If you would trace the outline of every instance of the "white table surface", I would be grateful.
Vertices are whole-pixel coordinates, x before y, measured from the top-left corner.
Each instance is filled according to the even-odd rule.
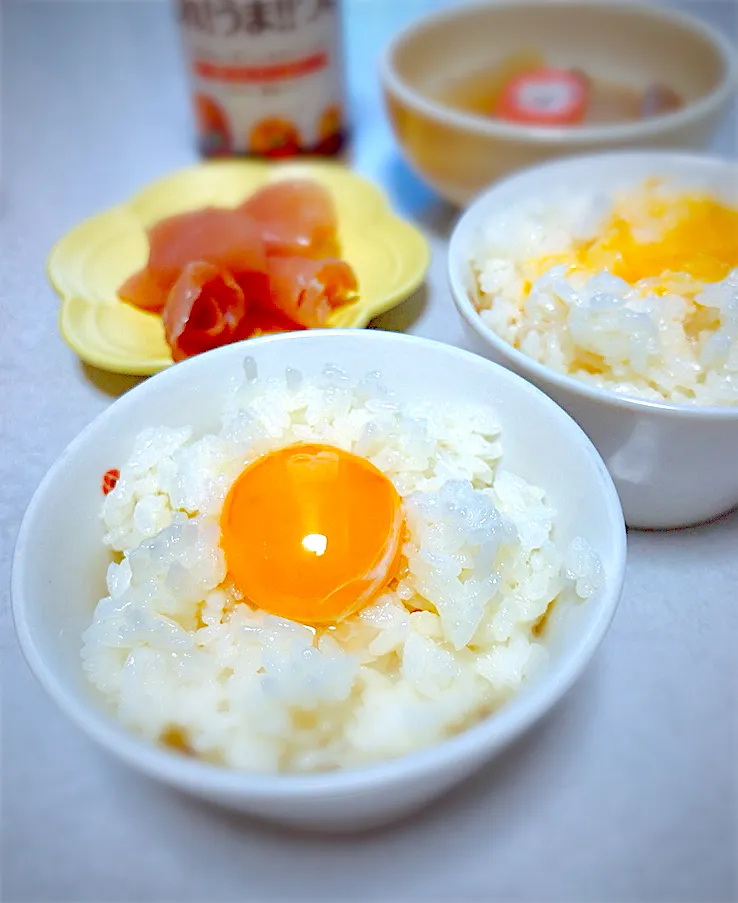
[[[81,218],[124,199],[142,183],[195,160],[176,36],[165,1],[8,0],[4,5],[2,45],[4,134],[0,186],[0,435],[0,584],[3,602],[0,636],[4,691],[2,746],[2,876],[6,901],[169,901],[306,900],[725,901],[737,899],[736,640],[738,633],[738,513],[693,531],[630,534],[627,580],[621,608],[595,661],[558,709],[508,753],[436,806],[397,826],[367,835],[329,839],[283,832],[194,802],[136,775],[101,752],[57,711],[26,668],[15,641],[7,596],[10,556],[20,518],[43,473],[77,432],[136,381],[84,367],[57,335],[57,302],[45,280],[44,260],[52,241]],[[426,291],[381,324],[462,345],[462,334],[444,284],[445,237],[455,214],[409,174],[392,145],[372,69],[378,50],[398,26],[435,4],[416,0],[348,0],[348,45],[358,168],[386,186],[397,209],[418,219],[432,241],[434,256]],[[697,0],[690,9],[734,35],[738,33],[735,3]],[[716,151],[736,155],[735,111],[715,142]]]

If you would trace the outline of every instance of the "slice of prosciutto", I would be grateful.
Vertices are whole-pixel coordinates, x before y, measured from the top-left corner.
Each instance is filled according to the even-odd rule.
[[[241,286],[230,273],[207,261],[194,261],[186,265],[175,282],[169,294],[162,315],[166,338],[171,348],[174,361],[180,361],[186,358],[237,340],[240,327],[246,314],[248,304]]]
[[[238,328],[235,341],[267,335],[301,330],[305,328],[271,307],[249,307]]]
[[[147,266],[127,280],[118,291],[122,299],[142,309],[150,311],[162,311],[174,284],[187,265],[194,261],[210,263],[231,274],[249,299],[257,301],[268,295],[267,261],[261,227],[240,210],[207,207],[202,209],[166,218],[153,226],[148,233],[150,251]]]
[[[345,262],[338,259],[317,260],[301,257],[274,257],[269,259],[270,301],[272,308],[297,324],[307,328],[324,326],[333,310],[355,300],[358,285],[354,270]]]
[[[268,256],[307,256],[318,259],[339,256],[337,214],[330,193],[317,182],[305,179],[281,179],[265,186],[253,194],[239,208],[258,224]]]

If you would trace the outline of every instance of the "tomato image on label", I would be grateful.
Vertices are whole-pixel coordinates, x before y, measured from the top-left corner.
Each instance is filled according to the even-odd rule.
[[[313,150],[316,154],[329,155],[337,153],[343,144],[343,119],[341,107],[337,104],[332,104],[323,111],[318,122],[318,141]]]
[[[221,106],[212,98],[204,94],[197,94],[194,98],[195,111],[202,152],[209,156],[224,156],[232,153],[232,141],[230,127],[227,116]]]
[[[299,153],[301,149],[301,143],[299,131],[295,125],[287,120],[275,117],[261,120],[252,128],[249,138],[249,148],[252,153],[272,157],[283,157],[292,156]]]

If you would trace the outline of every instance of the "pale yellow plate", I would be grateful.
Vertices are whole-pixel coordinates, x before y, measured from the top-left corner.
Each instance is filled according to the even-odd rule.
[[[429,247],[420,230],[393,214],[384,193],[374,185],[339,164],[316,162],[277,164],[243,161],[203,163],[152,183],[126,203],[84,221],[61,238],[53,248],[46,263],[49,280],[61,298],[60,329],[65,341],[84,361],[98,368],[125,374],[150,375],[173,364],[160,316],[143,312],[119,300],[117,290],[127,277],[144,265],[148,254],[147,227],[167,216],[207,205],[235,206],[266,182],[292,177],[305,177],[317,180],[331,192],[337,209],[342,255],[358,274],[359,301],[336,312],[328,324],[333,327],[364,327],[373,318],[402,302],[422,284],[429,262]]]

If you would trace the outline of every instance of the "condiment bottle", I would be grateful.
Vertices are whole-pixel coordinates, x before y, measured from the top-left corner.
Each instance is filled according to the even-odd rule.
[[[285,158],[302,154],[334,155],[342,149],[346,131],[340,0],[175,0],[190,83],[200,150],[204,156],[250,155]]]

